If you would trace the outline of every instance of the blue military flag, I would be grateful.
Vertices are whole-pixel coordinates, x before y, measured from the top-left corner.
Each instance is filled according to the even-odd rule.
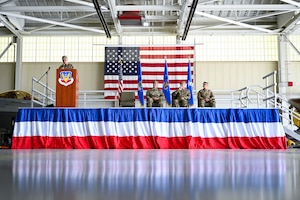
[[[138,68],[138,97],[140,102],[143,107],[144,105],[144,96],[143,92],[142,79],[141,63],[139,61]]]
[[[163,85],[163,92],[165,96],[166,100],[169,105],[172,104],[170,89],[168,75],[168,66],[166,60],[165,62],[164,74]]]
[[[187,82],[187,88],[190,92],[191,96],[190,94],[190,99],[188,100],[189,104],[189,105],[193,105],[194,104],[193,93],[192,78],[191,69],[190,60],[188,63],[188,67]]]

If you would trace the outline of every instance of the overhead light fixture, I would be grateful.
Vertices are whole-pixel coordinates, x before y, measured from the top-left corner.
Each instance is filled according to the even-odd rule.
[[[214,3],[216,5],[221,5],[223,2],[223,0],[215,0]]]
[[[101,11],[100,5],[99,4],[97,0],[93,0],[93,3],[99,18],[104,30],[106,34],[107,38],[111,38],[111,36],[110,32],[108,28],[108,26]]]

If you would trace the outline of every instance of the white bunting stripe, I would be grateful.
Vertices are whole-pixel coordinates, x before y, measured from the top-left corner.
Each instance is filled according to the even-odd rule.
[[[207,123],[175,122],[171,123],[163,122],[150,122],[150,127],[148,121],[126,122],[106,122],[102,121],[74,122],[62,123],[64,122],[52,122],[48,121],[44,122],[37,122],[31,121],[29,122],[16,122],[16,130],[13,131],[19,135],[14,135],[14,137],[31,137],[35,136],[48,137],[71,137],[78,136],[76,137],[97,136],[114,136],[123,137],[134,136],[132,137],[141,136],[154,136],[170,138],[173,137],[186,137],[188,136],[206,138],[216,138],[239,137],[264,137],[268,138],[277,137],[284,137],[285,135],[283,128],[280,122],[266,123],[239,123],[235,122],[223,123]],[[36,130],[41,130],[41,132],[36,132]]]

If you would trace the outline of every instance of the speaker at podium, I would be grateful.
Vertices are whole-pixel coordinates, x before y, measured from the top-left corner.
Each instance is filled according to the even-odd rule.
[[[77,107],[78,105],[78,89],[79,83],[77,70],[75,69],[57,69],[56,72],[56,107]]]

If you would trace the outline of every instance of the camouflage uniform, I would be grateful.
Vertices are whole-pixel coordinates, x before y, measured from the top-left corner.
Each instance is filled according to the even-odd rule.
[[[73,69],[74,68],[72,64],[70,63],[66,64],[62,64],[59,68],[60,69]]]
[[[216,104],[214,95],[212,91],[207,89],[208,90],[202,89],[198,92],[197,96],[198,100],[198,107],[203,107],[208,106],[204,104],[209,104],[209,107],[216,107]],[[205,102],[205,98],[207,98],[210,100],[207,102]]]
[[[179,89],[175,91],[172,94],[172,107],[188,107],[189,105],[188,100],[190,99],[191,95],[189,90],[187,89],[183,89],[179,90]],[[183,97],[184,99],[181,98]]]
[[[151,107],[155,105],[155,104],[160,107],[164,107],[163,106],[164,95],[162,91],[157,88],[151,88],[153,89],[149,89],[146,93],[147,103],[147,107]],[[153,97],[157,97],[159,98],[158,100],[154,100]]]

